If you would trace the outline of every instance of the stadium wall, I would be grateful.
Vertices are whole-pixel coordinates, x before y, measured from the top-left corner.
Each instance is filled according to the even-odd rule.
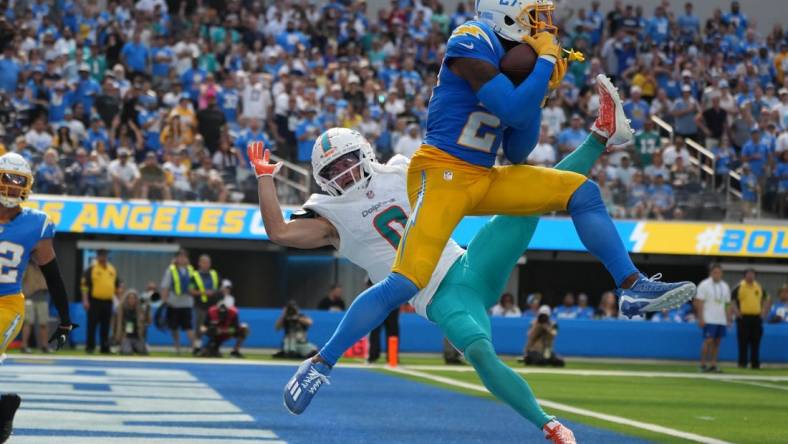
[[[640,321],[592,320],[565,320],[559,322],[559,333],[556,343],[556,351],[561,355],[617,358],[697,360],[702,338],[697,324],[656,323]],[[400,319],[400,350],[404,352],[425,352],[440,353],[443,349],[443,335],[436,325],[414,314],[401,314]],[[280,348],[283,333],[274,331],[274,323],[281,314],[281,309],[262,309],[240,308],[240,319],[250,325],[250,335],[244,345],[251,347]],[[521,355],[531,318],[491,318],[495,349],[502,354]],[[761,350],[761,358],[763,362],[788,363],[788,324],[766,325]],[[319,346],[328,340],[342,317],[342,313],[305,310],[315,323],[309,331],[309,340]],[[735,328],[731,328],[722,343],[719,359],[733,362],[737,356]],[[171,345],[171,339],[169,334],[150,327],[149,332],[149,344],[154,345]],[[84,312],[77,304],[72,304],[74,322],[85,326]],[[75,331],[74,338],[79,344],[84,343],[85,329],[81,328]]]

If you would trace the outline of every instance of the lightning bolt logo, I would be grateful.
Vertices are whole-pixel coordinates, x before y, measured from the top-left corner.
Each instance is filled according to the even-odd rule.
[[[476,25],[472,24],[465,24],[458,27],[452,34],[449,40],[452,38],[467,35],[477,38],[483,39],[491,47],[493,47],[492,41],[490,39],[483,29]]]
[[[13,338],[17,330],[17,326],[18,326],[22,319],[21,315],[17,314],[6,330],[3,335],[3,341],[1,346],[0,344],[0,350],[5,350],[10,342]]]
[[[646,222],[638,222],[635,228],[629,238],[630,242],[634,242],[634,246],[632,248],[632,252],[641,252],[648,238],[648,233],[645,228],[646,228]]]

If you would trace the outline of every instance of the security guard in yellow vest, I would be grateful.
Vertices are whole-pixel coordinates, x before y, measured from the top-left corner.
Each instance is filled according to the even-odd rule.
[[[194,345],[193,311],[194,299],[189,291],[191,279],[194,269],[190,263],[188,251],[184,249],[180,249],[171,263],[164,272],[160,287],[162,302],[167,304],[166,319],[173,338],[176,353],[180,355],[180,330],[185,332],[190,345]]]
[[[198,265],[198,269],[192,273],[191,277],[190,292],[194,299],[194,313],[196,334],[195,348],[201,347],[200,327],[204,325],[209,308],[217,303],[220,295],[220,289],[219,285],[220,281],[218,273],[211,266],[211,258],[206,254],[199,256]]]
[[[739,368],[747,368],[748,358],[752,369],[760,368],[759,352],[760,344],[763,333],[763,320],[769,311],[770,305],[769,296],[755,279],[755,269],[747,269],[744,278],[732,292],[732,300],[735,305],[737,316],[737,335],[739,352],[738,363]]]
[[[96,261],[84,272],[81,284],[83,305],[87,312],[88,318],[86,352],[93,353],[95,349],[95,335],[97,326],[100,331],[100,352],[104,354],[110,353],[109,334],[113,308],[113,301],[119,282],[116,270],[112,264],[108,262],[108,251],[104,249],[98,249]]]

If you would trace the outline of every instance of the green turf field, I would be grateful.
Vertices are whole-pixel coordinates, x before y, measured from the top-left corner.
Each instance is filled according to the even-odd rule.
[[[694,366],[687,364],[641,364],[581,362],[568,365],[567,370],[573,374],[562,374],[560,369],[546,373],[531,373],[523,375],[530,384],[538,398],[600,413],[653,424],[728,442],[745,443],[788,443],[788,369],[767,369],[755,371],[726,367],[720,379],[703,379]],[[688,442],[687,440],[642,429],[554,409],[546,408],[549,413],[575,421],[662,443]],[[474,372],[445,369],[424,368],[417,364],[409,367],[421,372],[477,385],[482,385]],[[624,371],[633,373],[627,376],[578,375],[574,370],[587,370],[591,372]],[[477,391],[428,380],[424,382],[443,386],[477,396],[492,396]],[[766,379],[748,380],[722,380],[727,375],[760,376]],[[661,374],[657,376],[655,372],[677,373],[677,377]],[[517,370],[525,367],[508,362]],[[424,378],[404,376],[418,381]]]

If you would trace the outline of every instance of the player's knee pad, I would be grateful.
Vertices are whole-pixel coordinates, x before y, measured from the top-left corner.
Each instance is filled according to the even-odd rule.
[[[574,213],[598,209],[600,205],[604,208],[604,202],[602,201],[601,194],[599,187],[593,180],[588,179],[579,187],[575,191],[569,201],[568,209],[570,213]]]
[[[248,324],[244,323],[242,323],[239,328],[237,335],[238,338],[244,339],[248,336],[249,330]]]

